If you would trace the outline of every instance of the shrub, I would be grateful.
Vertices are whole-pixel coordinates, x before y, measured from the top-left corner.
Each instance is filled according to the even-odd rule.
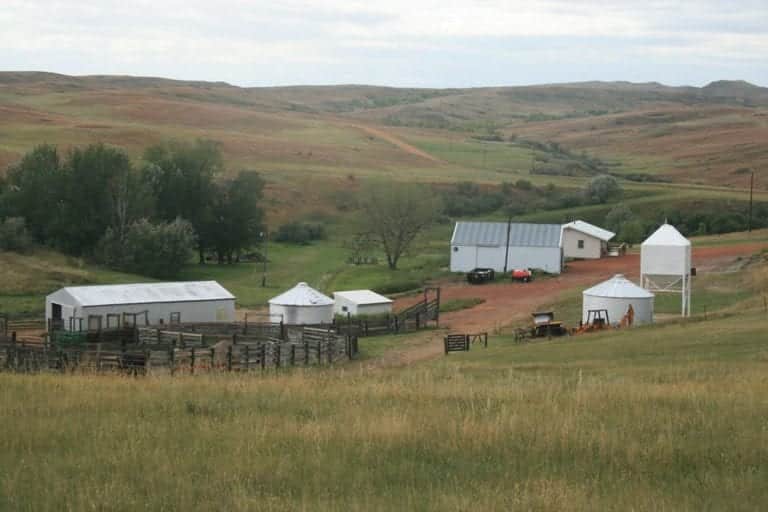
[[[26,227],[25,219],[21,217],[10,217],[0,221],[0,250],[22,252],[30,248],[32,244],[32,238]]]
[[[414,280],[405,280],[401,281],[395,281],[380,285],[373,288],[373,291],[384,295],[388,294],[405,292],[417,289],[421,287],[421,282]]]
[[[605,203],[609,201],[621,198],[623,194],[623,190],[621,186],[618,182],[615,177],[608,175],[600,175],[591,179],[585,188],[584,193],[589,201],[595,203]]]
[[[312,241],[326,239],[326,232],[323,225],[314,223],[291,222],[280,226],[274,236],[274,240],[280,242],[304,245],[308,244]]]
[[[195,234],[191,224],[185,220],[178,218],[174,222],[154,224],[145,219],[135,222],[130,226],[122,239],[109,227],[99,243],[96,256],[106,264],[112,267],[153,277],[166,278],[178,276],[184,264],[188,261],[195,243]]]

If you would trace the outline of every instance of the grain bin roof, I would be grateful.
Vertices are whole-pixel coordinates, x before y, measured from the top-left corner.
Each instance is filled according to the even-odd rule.
[[[457,222],[454,231],[451,243],[452,245],[497,247],[506,245],[507,239],[507,222]],[[509,242],[510,247],[518,246],[541,247],[560,247],[562,226],[557,224],[510,223]]]
[[[661,226],[641,244],[644,246],[691,246],[690,241],[683,236],[678,230],[671,225],[666,223]]]
[[[196,302],[203,301],[230,300],[236,299],[232,294],[215,281],[200,281],[196,282],[176,282],[142,283],[110,285],[79,286],[62,288],[83,307],[153,303]]]
[[[615,233],[591,224],[581,220],[577,220],[563,225],[563,229],[572,229],[607,242],[615,236]]]
[[[288,306],[316,306],[331,305],[335,303],[332,299],[309,286],[306,282],[301,282],[289,290],[269,300],[269,304]]]
[[[392,303],[392,300],[384,296],[369,290],[353,290],[349,291],[334,292],[334,298],[339,297],[346,299],[358,305],[368,305]]]
[[[613,298],[651,298],[655,295],[626,279],[624,275],[617,273],[614,277],[584,291],[582,295]]]

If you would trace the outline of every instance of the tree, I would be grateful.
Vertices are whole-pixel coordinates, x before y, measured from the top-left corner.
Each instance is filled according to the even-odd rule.
[[[408,184],[389,183],[370,186],[363,193],[361,203],[366,229],[384,250],[389,268],[395,270],[400,259],[417,236],[437,220],[440,209],[440,202],[432,191],[423,186]]]
[[[200,263],[204,263],[204,252],[213,245],[210,239],[211,231],[205,229],[215,224],[212,209],[216,191],[213,178],[222,170],[222,159],[220,143],[208,140],[198,140],[193,144],[173,142],[148,148],[144,155],[143,179],[152,191],[156,200],[155,211],[158,218],[169,221],[179,217],[189,220],[198,235],[197,246]]]
[[[591,179],[586,186],[584,191],[585,195],[590,202],[602,204],[614,199],[620,199],[623,195],[623,190],[621,186],[618,182],[615,177],[608,175],[598,175]]]
[[[619,203],[612,208],[607,214],[605,218],[605,224],[606,228],[614,232],[619,233],[624,224],[634,219],[635,215],[629,207],[623,203]]]
[[[41,243],[49,243],[56,235],[55,226],[58,222],[63,193],[62,188],[64,182],[59,155],[56,147],[49,145],[39,145],[26,154],[18,164],[9,168],[4,195],[4,215],[23,217],[33,237]]]
[[[644,223],[637,219],[632,219],[622,224],[621,228],[618,232],[618,239],[629,244],[635,244],[642,241],[646,232],[646,227]]]
[[[259,242],[260,234],[264,229],[263,224],[264,215],[259,203],[263,193],[264,182],[257,172],[241,171],[235,179],[215,183],[212,189],[211,214],[200,228],[198,235],[205,238],[207,247],[215,251],[219,264],[226,260],[229,264],[237,259],[241,251]]]

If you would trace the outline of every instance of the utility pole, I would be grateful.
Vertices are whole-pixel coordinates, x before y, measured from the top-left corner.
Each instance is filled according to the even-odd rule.
[[[261,234],[263,241],[263,272],[261,286],[266,287],[267,274],[268,250],[268,229],[266,228]]]
[[[748,232],[752,232],[752,222],[753,200],[754,174],[754,170],[751,170],[750,185],[749,201],[748,224]]]
[[[510,234],[511,228],[512,216],[513,215],[509,214],[507,223],[506,242],[505,252],[504,271],[505,275],[508,271],[508,260],[510,240]]]

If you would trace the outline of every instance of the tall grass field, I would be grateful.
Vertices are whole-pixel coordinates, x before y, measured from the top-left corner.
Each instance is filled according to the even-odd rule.
[[[745,315],[574,337],[567,340],[518,345],[503,337],[491,337],[491,347],[452,355],[415,368],[373,369],[364,362],[333,369],[262,375],[130,378],[117,376],[0,374],[0,510],[306,510],[623,510],[764,510],[768,498],[768,314],[756,311]]]

